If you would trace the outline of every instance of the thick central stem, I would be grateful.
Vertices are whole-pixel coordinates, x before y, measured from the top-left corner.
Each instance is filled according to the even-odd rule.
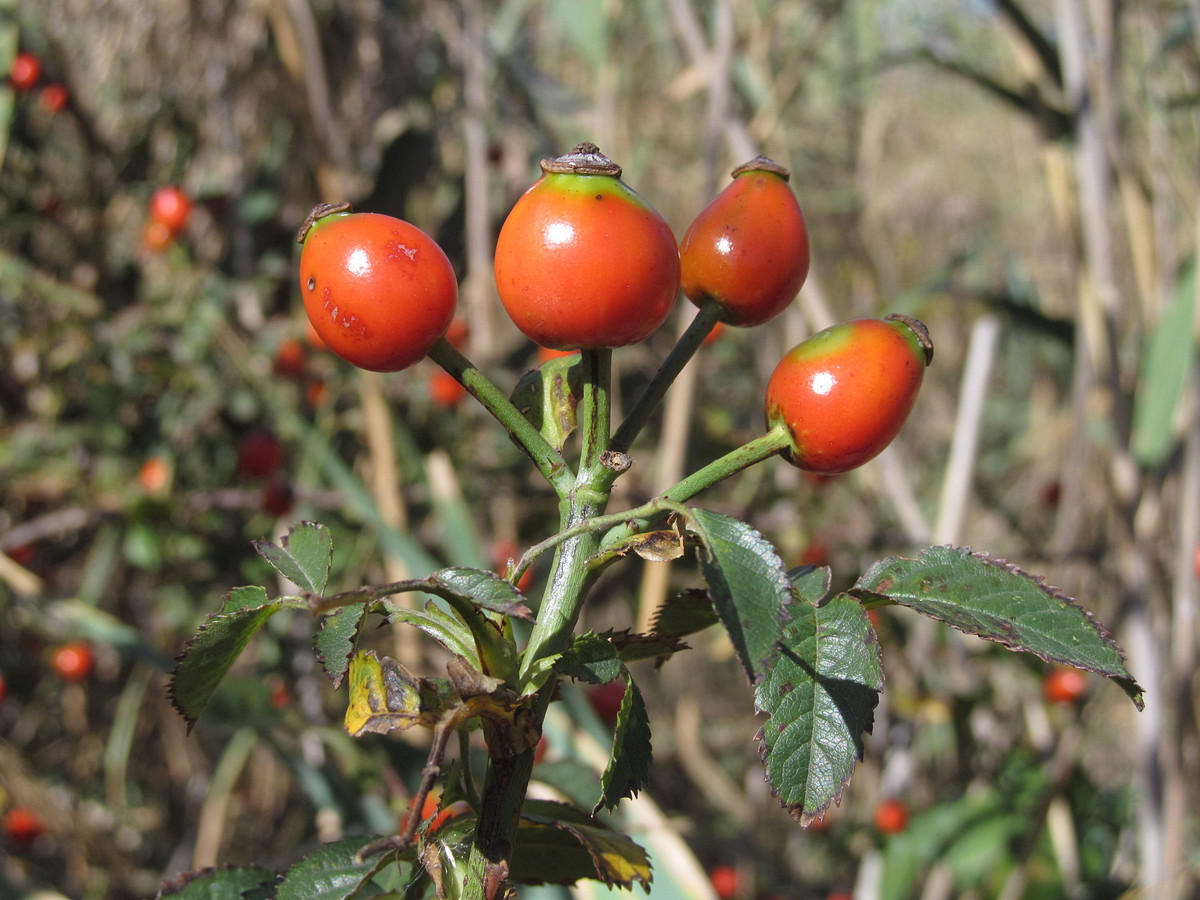
[[[520,812],[529,785],[535,747],[513,757],[490,756],[463,900],[492,900],[501,896],[516,838]],[[596,553],[601,536],[594,530],[585,530],[563,542],[556,550],[552,574],[523,656],[519,679],[522,687],[533,687],[549,660],[568,649],[590,582],[588,560]],[[560,502],[560,530],[569,529],[604,513],[616,472],[603,465],[610,438],[610,350],[583,351],[584,379],[581,455],[578,474],[571,492]],[[539,687],[532,708],[539,728],[556,686],[552,676]]]

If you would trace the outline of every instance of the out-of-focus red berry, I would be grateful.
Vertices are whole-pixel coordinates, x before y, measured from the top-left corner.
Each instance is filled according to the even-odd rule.
[[[272,481],[264,490],[261,501],[261,509],[270,515],[280,518],[290,512],[294,504],[294,493],[290,486],[280,481]]]
[[[1040,500],[1043,506],[1050,509],[1056,508],[1059,504],[1061,496],[1061,483],[1056,480],[1049,482],[1042,487]]]
[[[150,200],[149,210],[151,220],[163,224],[168,230],[172,237],[177,236],[187,225],[193,206],[191,198],[181,188],[171,185],[166,185],[155,190]]]
[[[306,384],[305,391],[306,401],[310,407],[317,408],[321,407],[327,404],[329,400],[329,390],[328,386],[324,380],[319,378],[310,379]]]
[[[3,818],[2,829],[9,843],[18,848],[29,848],[45,831],[45,827],[40,818],[34,811],[28,808],[16,806],[6,811]]]
[[[719,865],[712,868],[709,874],[710,882],[719,900],[733,900],[741,891],[741,876],[736,867],[728,865]]]
[[[306,368],[306,357],[304,345],[299,339],[289,338],[280,342],[277,348],[273,362],[273,369],[276,375],[287,377],[300,377],[304,375]]]
[[[10,559],[22,566],[27,566],[32,562],[36,555],[37,546],[32,542],[28,542],[9,548],[6,552]]]
[[[10,82],[15,91],[24,92],[33,88],[40,78],[42,70],[41,61],[36,55],[30,52],[22,52],[17,54],[11,65],[9,74]]]
[[[173,236],[167,226],[160,222],[151,220],[146,223],[142,232],[142,244],[145,249],[153,253],[159,253],[166,249],[173,242]]]
[[[56,648],[51,655],[51,665],[53,670],[63,681],[72,682],[81,682],[87,679],[93,671],[95,659],[93,650],[88,642],[80,641],[71,641]]]
[[[446,409],[455,409],[467,395],[467,390],[451,375],[447,372],[439,370],[432,373],[429,380],[429,391],[432,402],[436,405]]]
[[[829,559],[828,549],[824,543],[817,541],[809,543],[800,554],[799,565],[824,566],[828,565]]]
[[[508,569],[509,563],[517,559],[520,555],[519,550],[514,542],[505,538],[495,540],[492,549],[492,555],[497,574],[504,578]],[[533,578],[533,567],[525,569],[515,586],[522,592],[526,592],[532,584]]]
[[[707,347],[716,343],[724,334],[727,327],[724,322],[717,322],[709,332],[702,342],[702,346]]]
[[[240,442],[238,448],[237,471],[240,476],[247,479],[261,479],[270,477],[278,470],[283,461],[284,449],[279,439],[269,431],[261,429],[247,434]]]
[[[587,696],[590,704],[601,720],[610,726],[616,724],[623,701],[626,689],[625,679],[619,678],[606,683],[588,687]]]
[[[451,323],[445,335],[445,339],[454,347],[459,350],[462,350],[466,343],[470,332],[469,326],[465,319],[459,318],[455,318]]]
[[[269,703],[273,709],[280,710],[287,708],[291,702],[291,694],[286,684],[280,679],[274,681],[271,686],[269,697]]]
[[[3,674],[0,674],[0,703],[2,705],[7,696],[7,682]]]
[[[1046,674],[1043,681],[1043,694],[1046,700],[1051,703],[1067,705],[1075,703],[1082,699],[1086,693],[1088,685],[1085,673],[1081,670],[1070,667],[1057,667]]]
[[[57,114],[67,107],[69,99],[69,93],[65,85],[56,82],[50,84],[43,88],[39,95],[39,101],[42,107],[51,115]]]
[[[140,485],[145,492],[155,494],[162,492],[168,487],[171,477],[171,468],[169,463],[164,457],[155,455],[146,459],[139,470],[138,479]]]
[[[888,835],[897,834],[906,830],[909,815],[907,805],[901,800],[897,798],[885,798],[876,807],[874,818],[876,828],[882,833]]]

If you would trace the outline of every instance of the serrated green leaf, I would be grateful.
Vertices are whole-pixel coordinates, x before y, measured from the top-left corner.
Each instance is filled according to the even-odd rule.
[[[470,630],[477,649],[467,657],[478,659],[485,673],[515,683],[517,672],[517,652],[511,628],[485,613],[495,613],[505,617],[532,619],[532,613],[524,603],[523,596],[514,585],[494,573],[476,569],[456,567],[440,570],[429,577],[430,591],[445,599]]]
[[[883,677],[877,642],[864,608],[855,599],[843,593],[821,606],[797,602],[792,609],[792,617],[780,638],[781,652],[774,666],[755,690],[755,709],[769,714],[757,737],[767,778],[783,806],[804,826],[823,814],[848,785],[855,764],[862,754],[862,733],[870,731]]]
[[[335,687],[340,687],[349,665],[349,658],[354,649],[359,629],[366,615],[368,608],[367,603],[349,605],[341,608],[331,615],[323,617],[318,631],[314,638],[314,649],[327,675],[333,682]]]
[[[231,614],[246,609],[254,609],[267,605],[270,601],[267,591],[261,586],[254,585],[236,587],[223,598],[221,614]]]
[[[653,634],[678,638],[704,630],[720,621],[713,607],[713,601],[705,590],[690,590],[669,598],[657,611],[651,625]]]
[[[819,605],[828,593],[832,582],[832,572],[827,566],[803,566],[789,571],[786,577],[790,584],[793,597],[815,606]]]
[[[474,638],[470,630],[461,619],[430,601],[422,611],[395,606],[389,607],[388,623],[405,622],[416,627],[438,642],[452,654],[466,658],[474,666],[478,668],[480,664]]]
[[[318,523],[303,522],[291,528],[279,547],[267,541],[255,541],[253,546],[282,576],[303,590],[320,596],[325,590],[332,561],[332,535],[326,527]]]
[[[347,900],[351,898],[378,896],[382,890],[369,882],[377,868],[377,860],[372,858],[357,862],[355,857],[359,850],[375,839],[360,836],[324,845],[292,865],[285,874],[276,891],[276,900]]]
[[[593,809],[593,815],[602,808],[610,810],[616,807],[622,799],[635,796],[648,785],[652,760],[651,733],[647,711],[640,691],[627,671],[622,671],[626,681],[626,689],[616,723],[611,754],[605,770],[601,777],[601,795]]]
[[[964,548],[943,546],[927,548],[914,559],[892,557],[875,563],[857,582],[854,590],[882,596],[964,631],[1020,651],[1030,652],[1047,661],[1076,667],[1113,679],[1133,701],[1139,710],[1143,708],[1142,689],[1125,668],[1123,653],[1104,628],[1071,598],[1010,564]]]
[[[681,641],[676,635],[651,633],[647,634],[635,633],[627,630],[605,632],[602,637],[613,644],[621,661],[626,662],[653,658],[659,666],[668,658],[678,652],[689,649],[689,645]],[[705,594],[705,601],[708,605],[707,610],[713,622],[717,621]]]
[[[770,668],[777,653],[777,638],[787,619],[791,594],[783,563],[773,545],[758,531],[740,520],[701,509],[690,509],[686,516],[687,526],[701,539],[700,563],[714,607],[733,644],[739,659],[752,683],[758,683]]]
[[[1175,416],[1195,359],[1196,341],[1193,325],[1194,320],[1196,267],[1193,261],[1176,282],[1169,307],[1147,338],[1142,358],[1133,409],[1131,447],[1134,456],[1142,466],[1154,467],[1163,463],[1176,443]]]
[[[469,601],[473,606],[506,616],[532,621],[534,615],[525,603],[524,595],[510,582],[495,573],[480,569],[463,567],[452,567],[437,571],[430,576],[430,581],[440,587],[439,595],[451,600],[455,597]]]
[[[184,718],[190,731],[228,671],[254,635],[283,606],[278,600],[255,607],[241,608],[234,612],[216,614],[207,620],[188,643],[179,657],[171,677],[169,692],[173,705]]]
[[[592,632],[575,636],[571,648],[556,662],[555,669],[562,675],[592,684],[603,684],[621,676],[624,670],[616,648],[612,642]]]
[[[172,897],[181,900],[241,900],[271,896],[277,877],[274,872],[258,867],[232,867],[219,869],[208,869],[177,876],[161,887],[158,898]]]

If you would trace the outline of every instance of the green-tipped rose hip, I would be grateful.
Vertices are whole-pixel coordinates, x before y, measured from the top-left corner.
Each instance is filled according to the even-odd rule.
[[[927,331],[921,322],[904,316],[890,316],[885,319],[858,319],[833,326],[806,339],[784,356],[769,380],[764,403],[769,426],[786,426],[793,446],[783,454],[798,468],[822,474],[836,474],[856,468],[878,455],[897,435],[911,411],[933,350]]]

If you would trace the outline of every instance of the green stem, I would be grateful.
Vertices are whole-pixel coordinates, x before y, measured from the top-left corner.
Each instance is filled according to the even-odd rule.
[[[603,464],[609,448],[611,351],[586,351],[582,354],[584,386],[581,418],[582,444],[579,472],[560,504],[560,532],[571,532],[557,547],[552,575],[521,660],[519,682],[525,689],[544,662],[567,649],[593,576],[586,562],[596,551],[600,536],[586,524],[604,513],[616,472]],[[467,900],[492,900],[498,881],[506,874],[533,765],[534,747],[510,758],[491,754],[463,897]],[[539,728],[556,686],[552,676],[538,691],[531,710]]]
[[[681,504],[669,501],[662,497],[656,497],[641,506],[615,513],[597,516],[586,520],[572,527],[559,532],[527,549],[506,578],[515,584],[539,556],[563,543],[568,539],[587,532],[601,532],[631,520],[638,520],[650,517],[657,517],[659,513],[682,512],[684,508]]]
[[[600,543],[599,552],[604,553],[615,549],[706,489],[727,478],[778,453],[791,445],[791,438],[786,426],[778,425],[767,432],[708,464],[685,478],[654,500],[643,506],[623,514],[621,522],[606,534]],[[646,514],[637,515],[643,509],[649,510]]]
[[[573,474],[564,458],[520,412],[502,392],[477,368],[444,338],[434,344],[429,353],[429,357],[462,384],[507,431],[532,460],[542,475],[561,497],[568,493],[573,483]]]
[[[700,307],[697,313],[636,401],[612,439],[612,449],[619,452],[626,452],[644,427],[671,385],[717,323],[720,307],[711,303]]]
[[[584,350],[581,357],[583,382],[581,451],[579,465],[580,475],[575,484],[576,492],[582,486],[592,487],[597,467],[601,466],[601,454],[608,449],[610,444],[611,410],[610,384],[611,378],[611,350]]]

